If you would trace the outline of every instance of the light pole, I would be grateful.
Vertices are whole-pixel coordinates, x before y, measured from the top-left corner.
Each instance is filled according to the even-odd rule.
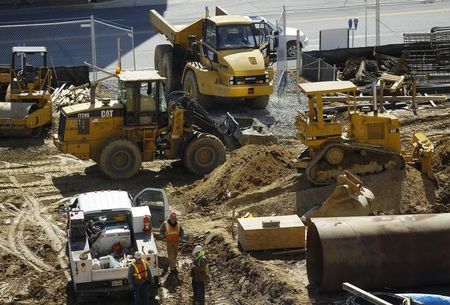
[[[367,0],[363,0],[365,1],[365,45],[367,48],[367,42],[368,44],[367,40],[368,28],[367,15],[368,11],[367,4]]]
[[[379,46],[380,44],[380,1],[378,0],[376,0],[376,44],[374,45]]]

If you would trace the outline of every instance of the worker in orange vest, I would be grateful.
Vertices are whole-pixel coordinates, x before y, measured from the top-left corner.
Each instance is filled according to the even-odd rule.
[[[178,221],[176,213],[172,212],[167,220],[161,225],[160,232],[161,237],[166,239],[167,253],[169,262],[170,272],[177,272],[176,263],[180,238],[184,238],[184,233],[183,229],[181,225]]]
[[[135,259],[130,265],[128,271],[128,282],[132,285],[134,292],[134,305],[150,305],[149,284],[152,284],[153,278],[151,271],[148,265],[142,258],[142,253],[136,251],[134,255]]]

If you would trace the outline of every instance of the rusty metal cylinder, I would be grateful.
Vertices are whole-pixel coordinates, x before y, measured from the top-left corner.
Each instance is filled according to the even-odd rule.
[[[450,283],[450,213],[430,214],[379,216],[349,217],[313,218],[307,233],[307,271],[310,284],[323,292],[342,290],[342,282],[349,282],[363,289],[379,289],[387,287],[407,287]]]

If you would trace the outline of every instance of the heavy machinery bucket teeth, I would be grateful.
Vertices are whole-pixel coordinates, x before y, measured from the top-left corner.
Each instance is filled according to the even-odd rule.
[[[405,161],[401,155],[394,152],[385,151],[383,149],[367,145],[343,143],[330,143],[318,152],[309,163],[305,172],[308,180],[317,185],[325,185],[335,182],[338,175],[342,174],[346,170],[354,174],[361,175],[372,174],[391,169],[401,169],[405,167]]]

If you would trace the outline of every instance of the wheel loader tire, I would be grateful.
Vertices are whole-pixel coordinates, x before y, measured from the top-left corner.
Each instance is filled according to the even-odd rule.
[[[190,96],[194,99],[202,106],[207,110],[211,110],[213,106],[213,97],[206,95],[204,95],[200,93],[196,77],[194,72],[192,71],[188,71],[184,79],[183,86],[183,90],[189,93]]]
[[[189,142],[184,151],[183,156],[183,164],[192,173],[202,176],[211,172],[219,165],[225,162],[226,153],[225,148],[221,141],[215,136],[207,134],[204,134],[199,137],[195,138]]]
[[[251,99],[250,107],[254,109],[264,109],[268,106],[269,100],[269,96],[261,96]]]
[[[98,164],[100,169],[104,174],[112,179],[126,179],[135,175],[141,167],[142,161],[141,153],[136,145],[128,140],[124,139],[113,139],[106,144],[101,151]]]

